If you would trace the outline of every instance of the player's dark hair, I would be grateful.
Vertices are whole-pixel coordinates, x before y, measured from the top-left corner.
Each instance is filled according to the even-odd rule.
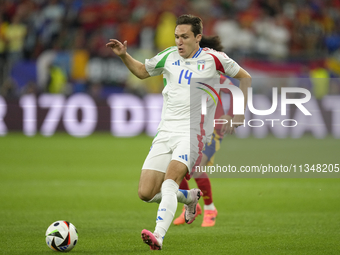
[[[205,47],[213,49],[217,51],[223,51],[223,46],[221,45],[221,41],[219,36],[202,36],[200,43],[199,42],[200,47],[205,48]]]
[[[177,18],[176,25],[176,26],[185,24],[193,26],[191,28],[191,30],[194,34],[195,38],[198,34],[202,34],[203,32],[203,24],[201,18],[198,17],[190,14],[184,14]]]

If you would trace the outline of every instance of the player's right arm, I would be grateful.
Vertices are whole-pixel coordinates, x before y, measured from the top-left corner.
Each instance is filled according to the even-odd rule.
[[[233,118],[234,117],[233,112],[233,96],[230,90],[226,88],[221,88],[220,91],[220,96],[222,92],[230,95],[230,104],[229,108],[228,113],[223,115],[218,118],[227,120],[227,123],[222,125],[221,130],[222,131],[220,131],[222,135],[226,133],[227,134],[232,134],[234,131],[234,126],[231,126],[231,121]],[[221,82],[222,82],[229,85],[234,85],[230,79],[222,75],[220,76]]]
[[[132,73],[137,77],[141,79],[144,79],[150,77],[150,74],[148,73],[144,64],[140,62],[135,59],[130,55],[127,52],[127,41],[124,41],[123,45],[120,41],[119,41],[115,39],[110,39],[110,42],[106,44],[106,48],[107,47],[111,48],[114,53],[118,56],[120,57],[123,62]]]

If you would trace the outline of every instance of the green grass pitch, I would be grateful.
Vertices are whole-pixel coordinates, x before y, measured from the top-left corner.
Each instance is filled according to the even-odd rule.
[[[141,136],[130,138],[116,138],[108,134],[97,133],[86,138],[74,138],[64,134],[57,134],[52,137],[26,137],[20,134],[10,134],[0,139],[0,254],[54,254],[45,243],[45,231],[50,224],[57,220],[68,220],[77,227],[79,234],[79,242],[70,254],[150,254],[149,247],[143,243],[140,237],[140,232],[143,228],[154,230],[158,204],[147,204],[138,199],[137,190],[141,166],[149,150],[152,139],[146,136]],[[199,216],[192,225],[171,226],[164,240],[162,254],[340,254],[340,179],[332,178],[212,178],[214,201],[219,213],[215,228],[201,228],[202,216]],[[227,137],[224,142],[228,152],[225,157],[235,164],[248,165],[266,163],[276,164],[289,163],[339,163],[340,141],[330,137],[320,140],[309,137],[298,139],[276,139],[269,137],[264,139]],[[178,205],[176,216],[180,213],[183,205]],[[196,186],[194,181],[189,181],[192,187]]]

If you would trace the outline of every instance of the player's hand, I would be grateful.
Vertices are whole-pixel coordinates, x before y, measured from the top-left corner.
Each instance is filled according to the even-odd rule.
[[[110,39],[110,42],[106,44],[106,47],[110,47],[115,54],[120,57],[125,55],[127,50],[127,41],[124,41],[123,45],[120,41],[119,41],[115,39]]]
[[[224,119],[228,121],[228,122],[222,125],[221,129],[221,133],[223,134],[227,133],[228,134],[232,134],[234,131],[233,127],[231,127],[230,123],[232,119],[233,118],[229,115],[224,115],[220,117],[220,119]]]
[[[232,120],[233,126],[234,127],[236,128],[242,125],[243,125],[245,118],[245,116],[243,115],[235,115]],[[233,123],[238,123],[236,124]]]

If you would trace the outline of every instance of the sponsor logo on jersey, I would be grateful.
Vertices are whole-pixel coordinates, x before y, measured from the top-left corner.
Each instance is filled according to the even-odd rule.
[[[205,67],[205,60],[200,60],[198,61],[197,62],[197,68],[199,71],[203,71]]]
[[[185,65],[190,65],[190,62],[185,62]]]

